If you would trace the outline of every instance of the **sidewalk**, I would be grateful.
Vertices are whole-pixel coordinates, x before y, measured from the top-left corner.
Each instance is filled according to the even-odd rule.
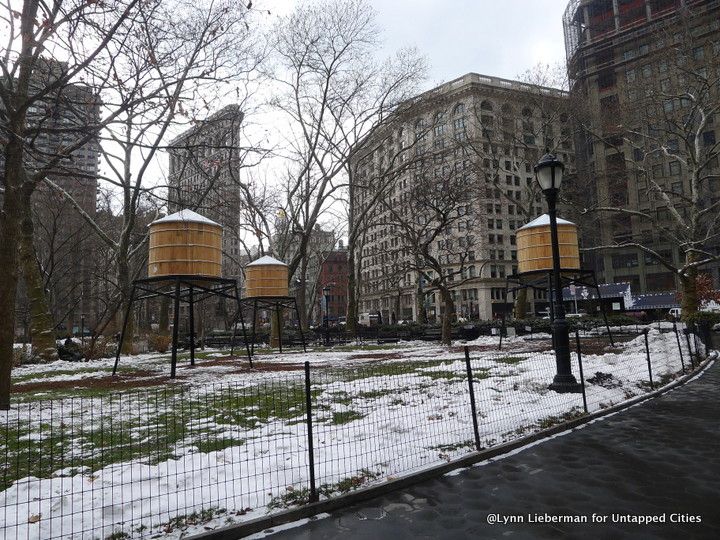
[[[475,466],[452,476],[445,476],[296,527],[278,531],[268,536],[273,540],[286,538],[315,540],[336,538],[377,539],[555,538],[559,536],[594,538],[720,538],[720,362],[716,363],[699,378],[663,396],[483,466]],[[655,516],[666,523],[613,523],[613,514]],[[537,521],[576,515],[588,523],[550,523]],[[593,515],[606,516],[606,523],[593,522]],[[489,517],[498,517],[500,523],[488,524]],[[502,524],[503,518],[525,521]],[[687,522],[700,517],[701,523]],[[672,524],[672,519],[686,521]]]

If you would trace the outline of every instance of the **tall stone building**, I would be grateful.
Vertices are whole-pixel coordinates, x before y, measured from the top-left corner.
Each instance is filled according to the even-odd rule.
[[[76,333],[80,331],[80,321],[84,318],[88,330],[94,325],[96,308],[95,291],[101,276],[97,275],[93,252],[96,240],[94,233],[67,198],[44,183],[40,183],[33,194],[32,201],[35,255],[53,319],[60,333]],[[101,102],[94,88],[81,83],[69,83],[54,90],[28,108],[27,117],[28,131],[26,139],[26,169],[29,173],[48,164],[60,150],[86,136],[88,126],[98,124]],[[100,148],[99,140],[91,140],[54,165],[48,178],[68,193],[84,212],[94,218],[96,210]],[[41,91],[62,77],[67,70],[67,64],[53,59],[40,60],[30,82],[30,93]],[[29,310],[24,283],[20,282],[18,302],[18,333],[26,333],[29,321]],[[4,176],[4,152],[0,152],[0,177]]]
[[[239,236],[241,206],[240,177],[240,125],[244,116],[238,105],[230,105],[207,118],[171,141],[169,145],[169,209],[170,213],[186,208],[196,211],[223,226],[223,276],[239,279],[241,275],[241,254]]]
[[[351,215],[360,216],[352,226],[363,227],[355,251],[359,296],[359,312],[380,313],[383,321],[417,320],[423,310],[431,321],[444,315],[445,307],[432,280],[439,275],[421,268],[428,255],[442,262],[442,271],[452,290],[456,316],[474,319],[491,319],[509,308],[503,297],[506,276],[516,271],[515,230],[544,212],[544,204],[532,170],[547,148],[559,155],[571,175],[574,168],[573,136],[566,110],[568,94],[556,89],[470,73],[422,94],[398,111],[394,120],[363,142],[351,166],[354,176]],[[427,197],[416,189],[420,184],[442,199],[447,186],[466,191],[469,196],[456,205],[450,202],[445,214],[453,214],[452,223],[443,230],[435,229],[426,254],[412,253],[410,236],[413,224],[428,208],[419,209],[417,199],[423,198],[425,207],[433,205],[433,196]]]
[[[596,268],[600,282],[630,283],[634,293],[677,289],[679,277],[662,259],[680,266],[686,258],[686,250],[694,247],[709,253],[718,253],[717,231],[693,233],[692,206],[710,209],[709,215],[717,215],[720,208],[712,206],[720,199],[720,170],[718,164],[717,126],[720,103],[720,3],[716,0],[571,0],[564,15],[566,50],[572,98],[582,127],[576,142],[579,191],[585,194],[575,201],[580,206],[623,210],[586,214],[580,222],[586,244],[607,247],[586,260]],[[718,283],[718,264],[704,265]],[[711,227],[703,216],[696,227]],[[677,216],[687,221],[687,226],[679,223]],[[708,239],[692,243],[705,235]]]

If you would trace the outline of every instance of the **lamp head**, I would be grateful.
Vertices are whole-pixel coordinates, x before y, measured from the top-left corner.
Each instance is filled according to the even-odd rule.
[[[555,154],[546,153],[540,160],[534,169],[538,183],[544,192],[551,190],[559,190],[563,178],[564,164],[556,158]]]

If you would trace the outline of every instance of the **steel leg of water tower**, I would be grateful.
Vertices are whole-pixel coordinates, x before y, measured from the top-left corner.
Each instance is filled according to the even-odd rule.
[[[235,296],[237,300],[238,304],[238,312],[240,320],[240,324],[242,325],[243,339],[245,345],[248,358],[251,369],[252,367],[252,356],[250,350],[250,346],[248,342],[243,312],[242,305],[240,298],[239,291],[236,284],[235,286]]]
[[[275,311],[277,320],[278,330],[278,335],[279,351],[282,355],[282,309],[280,303],[276,303],[276,307]]]
[[[189,316],[190,338],[190,365],[193,366],[195,365],[195,345],[194,341],[195,339],[194,316],[194,309],[193,286],[189,284],[189,294],[188,298],[189,302]]]
[[[116,357],[112,374],[115,377],[118,366],[123,343],[124,341],[126,330],[132,307],[134,301],[135,291],[136,290],[135,285],[133,285],[127,308],[125,313],[122,327],[117,350]]]
[[[606,313],[603,307],[602,299],[599,288],[595,273],[593,271],[592,276],[594,285],[598,298],[599,305],[608,334],[610,340],[611,346],[615,346],[614,341],[609,325]]]
[[[503,303],[502,320],[500,334],[500,340],[498,350],[502,350],[503,335],[506,330],[506,314],[507,294],[509,286],[509,281],[507,277],[506,280],[503,299]]]
[[[254,354],[254,350],[256,335],[257,308],[257,300],[253,300],[252,324],[251,352],[251,356],[255,355]]]
[[[171,369],[171,373],[170,377],[174,379],[176,375],[177,357],[177,352],[179,329],[180,294],[180,280],[176,280],[175,284],[174,305],[173,333],[172,342]]]
[[[236,327],[238,320],[239,315],[241,308],[238,300],[238,306],[236,310],[235,314],[232,319],[232,327],[231,342],[230,357],[234,356],[234,343],[236,335]]]
[[[293,298],[293,303],[297,317],[298,321],[298,328],[299,330],[302,343],[304,352],[306,353],[307,352],[305,340],[298,306],[295,298]]]

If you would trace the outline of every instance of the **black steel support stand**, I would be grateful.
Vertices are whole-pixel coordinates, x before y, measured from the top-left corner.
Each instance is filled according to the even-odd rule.
[[[607,330],[611,345],[614,347],[615,345],[612,333],[608,322],[607,315],[605,311],[602,307],[602,298],[600,293],[599,286],[595,273],[593,271],[592,277],[598,298],[598,301],[600,305],[600,310],[602,314],[605,325]]]
[[[256,328],[258,308],[265,308],[269,310],[277,316],[278,322],[279,352],[283,353],[282,342],[282,317],[283,309],[294,309],[298,317],[299,329],[300,336],[304,352],[307,352],[304,334],[300,322],[300,315],[298,306],[295,297],[287,296],[278,296],[276,297],[257,297],[245,298],[240,300],[240,310],[246,304],[252,304],[252,323],[251,344],[248,352],[250,359],[254,354],[255,344],[257,335]]]
[[[192,284],[189,287],[189,324],[190,344],[189,343],[190,350],[190,365],[193,366],[195,365],[195,335],[194,312],[193,289]]]
[[[129,303],[126,310],[112,374],[116,376],[123,341],[124,341],[133,303],[139,300],[145,300],[159,296],[172,299],[173,303],[173,323],[171,365],[171,378],[176,377],[177,365],[177,352],[179,336],[180,302],[186,302],[190,308],[188,312],[190,364],[195,366],[195,304],[211,296],[218,296],[237,301],[240,318],[243,322],[243,335],[250,362],[251,356],[244,326],[244,320],[240,307],[240,300],[235,279],[206,276],[170,275],[158,277],[139,279],[134,281]],[[144,295],[137,295],[137,291],[142,291]]]
[[[175,378],[176,374],[177,360],[177,350],[179,330],[180,293],[180,280],[178,279],[175,284],[174,305],[173,332],[171,362],[171,378]]]

